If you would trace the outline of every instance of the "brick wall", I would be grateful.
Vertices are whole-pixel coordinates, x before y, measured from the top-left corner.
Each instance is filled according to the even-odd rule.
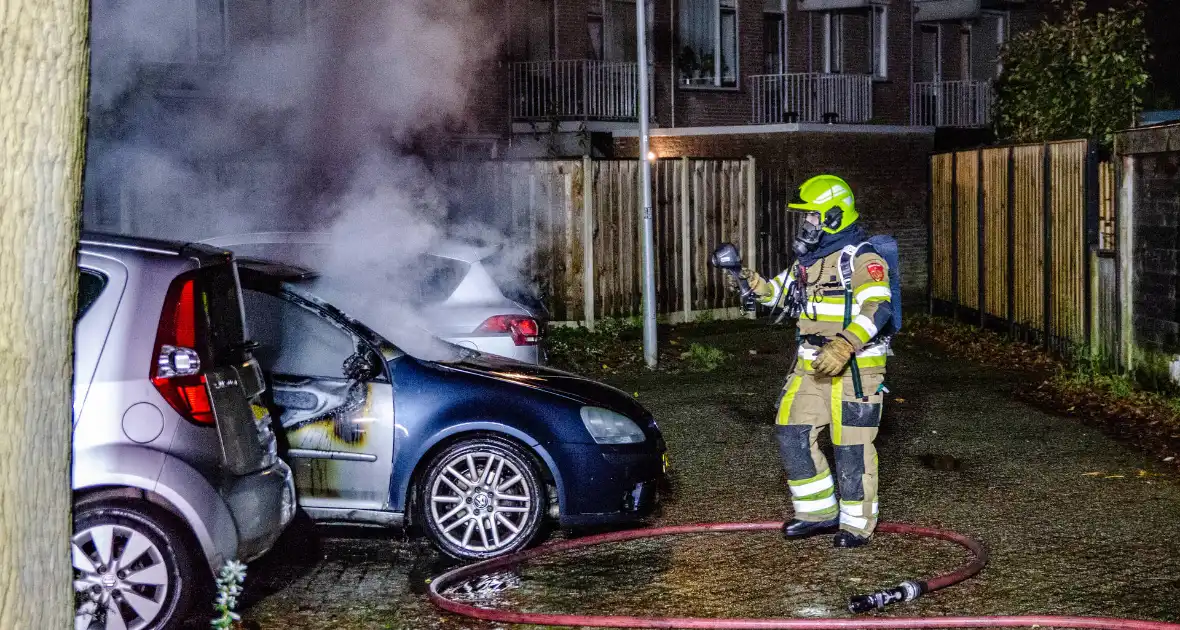
[[[846,178],[854,189],[864,225],[872,232],[891,234],[898,240],[902,258],[903,280],[907,288],[925,289],[927,273],[926,181],[928,156],[932,147],[933,137],[923,134],[884,134],[824,132],[784,132],[780,133],[680,136],[652,136],[651,147],[660,157],[705,156],[712,158],[755,157],[760,172],[777,171],[796,186],[815,174],[832,173]],[[637,138],[615,138],[616,157],[636,157]]]
[[[468,93],[467,106],[464,118],[461,122],[462,133],[497,134],[507,133],[509,129],[510,108],[509,95],[509,67],[506,62],[488,61],[480,65],[480,74],[487,79],[478,87]]]
[[[1180,353],[1180,298],[1177,294],[1177,287],[1180,283],[1180,152],[1145,154],[1138,156],[1134,175],[1134,271],[1135,277],[1133,307],[1136,343],[1140,347],[1158,352]]]
[[[880,123],[899,125],[908,125],[910,121],[910,85],[912,73],[911,61],[912,33],[910,26],[910,4],[907,0],[890,4],[887,13],[887,79],[875,82],[873,97],[874,115]]]

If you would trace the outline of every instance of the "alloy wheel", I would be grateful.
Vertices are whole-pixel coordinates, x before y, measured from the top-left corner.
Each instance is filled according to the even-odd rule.
[[[510,547],[526,528],[535,499],[523,471],[511,460],[498,453],[477,451],[457,455],[442,466],[432,484],[429,498],[430,514],[442,535],[453,544],[469,552],[492,553]]]
[[[159,616],[169,594],[169,572],[162,553],[155,543],[142,533],[123,525],[101,524],[77,532],[72,539],[72,560],[75,577],[74,582],[76,605],[75,630],[139,630],[149,627]]]

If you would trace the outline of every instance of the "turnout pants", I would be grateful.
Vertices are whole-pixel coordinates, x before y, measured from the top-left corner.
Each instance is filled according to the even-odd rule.
[[[882,411],[884,374],[861,374],[863,399],[856,399],[850,371],[835,379],[797,371],[787,381],[778,411],[776,432],[780,455],[787,473],[796,518],[805,521],[826,521],[839,515],[840,529],[862,536],[871,535],[877,523],[878,458],[873,442],[877,434]],[[836,478],[835,483],[826,458],[817,445],[820,432],[829,425],[834,449]]]

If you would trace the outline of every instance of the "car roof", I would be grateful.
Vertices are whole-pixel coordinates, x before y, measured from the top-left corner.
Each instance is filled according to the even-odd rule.
[[[328,233],[320,232],[272,231],[220,236],[203,240],[199,243],[211,246],[230,249],[236,246],[270,244],[318,244],[325,245],[331,243]],[[494,247],[477,247],[456,241],[444,240],[434,244],[423,253],[471,264],[481,261],[498,250]]]
[[[123,235],[93,231],[83,231],[80,236],[79,244],[84,250],[111,249],[154,255],[197,258],[201,260],[223,260],[232,257],[232,253],[224,248],[219,248],[206,244]]]

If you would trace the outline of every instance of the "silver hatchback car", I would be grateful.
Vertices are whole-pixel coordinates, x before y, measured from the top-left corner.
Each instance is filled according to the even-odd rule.
[[[269,550],[295,514],[295,498],[292,471],[279,457],[269,414],[260,397],[267,387],[246,336],[237,267],[230,253],[208,247],[84,233],[78,252],[79,292],[76,326],[73,449],[74,531],[72,549],[76,597],[76,627],[137,630],[168,628],[177,624],[200,595],[209,592],[213,574],[226,560],[248,561]]]

